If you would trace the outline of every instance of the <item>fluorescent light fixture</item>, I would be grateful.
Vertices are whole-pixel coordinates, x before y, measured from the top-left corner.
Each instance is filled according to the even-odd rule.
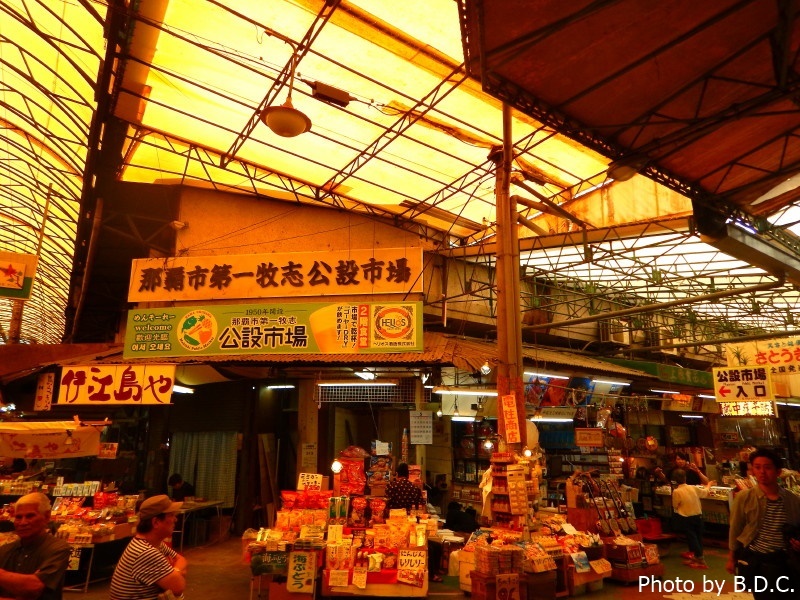
[[[711,399],[715,399],[717,398],[713,395],[705,394],[697,394],[697,397],[702,398]]]
[[[616,385],[623,386],[629,386],[630,382],[613,381],[607,380],[593,379],[591,383],[600,384]]]
[[[548,417],[531,417],[530,421],[535,423],[539,423],[543,422],[548,423],[572,423],[573,419],[566,418]]]
[[[459,422],[474,422],[474,419],[475,420],[473,416],[452,416],[450,421]]]
[[[354,387],[377,386],[394,386],[398,385],[397,380],[385,380],[365,381],[343,380],[331,380],[327,381],[319,381],[316,385],[320,387],[334,387],[339,386]]]
[[[376,375],[374,372],[367,370],[357,371],[354,374],[358,377],[364,380],[369,381],[376,379]]]
[[[785,406],[789,406],[796,407],[800,408],[800,403],[796,402],[777,402],[778,405]]]
[[[433,393],[443,395],[488,396],[497,396],[498,394],[497,389],[486,389],[473,387],[440,386],[433,388]]]
[[[194,389],[180,385],[173,385],[173,390],[172,388],[173,393],[188,394],[192,394],[194,393]]]
[[[295,385],[291,384],[278,384],[274,385],[268,385],[267,388],[269,390],[290,389],[295,389]]]
[[[680,392],[673,390],[672,390],[651,389],[650,388],[650,392],[664,394],[679,394]]]
[[[549,378],[563,380],[568,380],[571,378],[567,376],[535,372],[524,372],[523,374],[524,376],[535,377]]]
[[[682,414],[680,415],[682,418],[693,419],[702,419],[705,417],[702,415],[696,415]]]

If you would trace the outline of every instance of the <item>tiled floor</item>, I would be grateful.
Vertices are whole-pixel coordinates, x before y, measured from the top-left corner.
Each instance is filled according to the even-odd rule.
[[[749,594],[733,592],[733,577],[724,570],[728,552],[722,548],[710,548],[705,551],[709,570],[696,570],[685,566],[679,554],[687,549],[684,544],[673,544],[668,555],[662,559],[665,565],[665,574],[663,580],[641,588],[636,584],[625,585],[605,579],[602,590],[587,593],[582,597],[588,600],[631,600],[635,597],[647,599],[688,600],[692,598],[731,600],[748,600],[753,597]],[[243,600],[250,597],[250,568],[241,562],[241,543],[239,539],[233,538],[219,544],[187,549],[185,554],[190,563],[190,569],[186,594],[187,600]],[[430,584],[429,594],[430,598],[446,600],[465,596],[459,589],[457,577],[445,577],[443,582]],[[70,600],[70,593],[77,600],[108,600],[108,581],[91,584],[88,593],[79,592],[65,593],[65,597]],[[706,589],[715,591],[702,591],[705,584]]]

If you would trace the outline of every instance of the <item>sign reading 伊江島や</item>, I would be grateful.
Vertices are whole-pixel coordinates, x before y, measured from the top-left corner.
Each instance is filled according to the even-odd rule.
[[[74,365],[62,367],[59,383],[57,404],[170,404],[175,374],[175,365],[158,365]]]
[[[127,358],[137,357],[285,353],[347,353],[358,354],[423,351],[422,302],[387,303],[383,302],[343,303],[252,304],[218,305],[203,307],[177,307],[129,310],[123,356]]]
[[[423,252],[421,247],[407,248],[378,248],[242,255],[176,257],[152,259],[137,259],[133,261],[128,300],[134,302],[215,300],[224,299],[276,299],[286,297],[400,293],[422,293]]]

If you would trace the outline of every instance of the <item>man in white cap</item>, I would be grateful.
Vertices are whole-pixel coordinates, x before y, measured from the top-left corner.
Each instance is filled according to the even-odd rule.
[[[37,492],[22,496],[15,504],[14,526],[19,540],[0,547],[0,597],[51,600],[61,600],[65,573],[69,562],[70,548],[65,541],[50,534],[48,529],[51,505],[46,495]]]
[[[188,564],[185,558],[166,544],[164,540],[171,539],[182,502],[174,502],[166,495],[158,495],[145,500],[139,508],[136,534],[129,544],[118,562],[113,575],[110,588],[110,600],[153,600],[163,593],[170,592],[176,597],[180,597],[186,588],[186,573]]]

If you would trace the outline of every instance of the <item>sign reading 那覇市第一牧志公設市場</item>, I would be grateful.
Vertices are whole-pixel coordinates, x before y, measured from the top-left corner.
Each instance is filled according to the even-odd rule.
[[[125,358],[283,353],[341,353],[362,354],[423,351],[422,302],[342,302],[336,303],[248,304],[140,309],[129,311],[123,354]]]
[[[404,248],[377,248],[239,255],[223,255],[137,259],[133,261],[128,298],[130,302],[220,300],[231,299],[263,299],[272,300],[286,297],[346,295],[360,294],[423,293],[423,252],[421,247]]]

